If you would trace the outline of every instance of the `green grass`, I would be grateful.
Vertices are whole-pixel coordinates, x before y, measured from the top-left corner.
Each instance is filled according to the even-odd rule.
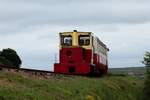
[[[0,100],[137,100],[141,97],[143,85],[143,79],[141,79],[136,77],[124,76],[114,76],[99,78],[91,78],[78,76],[74,77],[70,77],[62,75],[58,76],[51,76],[47,79],[37,76],[28,76],[30,75],[20,73],[0,72]]]

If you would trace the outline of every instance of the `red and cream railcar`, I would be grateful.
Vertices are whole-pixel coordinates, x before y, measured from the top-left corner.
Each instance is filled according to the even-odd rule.
[[[60,45],[59,62],[61,63],[55,63],[54,66],[54,71],[55,73],[74,74],[78,74],[82,75],[93,74],[100,75],[107,74],[108,66],[108,49],[105,44],[98,39],[98,37],[95,37],[92,32],[79,32],[75,30],[72,32],[62,32],[58,35],[60,35]]]

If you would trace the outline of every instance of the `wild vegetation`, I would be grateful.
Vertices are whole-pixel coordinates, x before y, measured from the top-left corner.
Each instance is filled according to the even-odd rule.
[[[144,86],[145,84],[143,91],[144,92],[143,96],[143,100],[149,100],[150,98],[150,52],[146,52],[144,57],[142,63],[145,64],[146,70],[146,78],[145,83]]]
[[[18,68],[19,68],[22,62],[19,56],[15,50],[8,48],[9,49],[4,49],[1,51],[0,52],[0,64],[2,64],[12,66]]]
[[[141,98],[142,91],[143,87],[143,80],[142,78],[127,76],[113,76],[97,78],[93,78],[77,76],[67,76],[63,75],[51,76],[50,77],[45,79],[41,76],[32,76],[27,74],[11,72],[5,72],[1,71],[0,74],[0,100],[137,100]]]

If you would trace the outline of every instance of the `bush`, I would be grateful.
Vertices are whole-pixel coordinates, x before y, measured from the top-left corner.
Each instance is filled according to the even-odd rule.
[[[0,64],[6,65],[13,66],[12,62],[11,62],[3,57],[0,57]]]
[[[144,93],[143,100],[149,100],[150,96],[150,52],[146,52],[144,58],[143,57],[144,61],[143,59],[142,63],[145,64],[146,69],[147,73],[146,72],[147,76],[146,74],[145,86],[143,90]]]
[[[9,49],[3,49],[0,53],[0,58],[1,56],[0,61],[2,64],[14,66],[14,67],[19,68],[22,62],[16,51],[12,49],[8,48]]]

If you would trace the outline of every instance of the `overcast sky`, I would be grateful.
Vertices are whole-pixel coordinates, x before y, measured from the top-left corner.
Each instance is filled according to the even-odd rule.
[[[60,32],[67,31],[71,31],[75,29],[79,31],[88,31],[93,32],[97,36],[108,46],[110,50],[109,55],[109,67],[123,67],[142,66],[141,62],[143,55],[146,51],[150,51],[150,0],[0,0],[0,51],[4,48],[12,48],[16,50],[20,56],[23,62],[23,66],[27,68],[34,68],[48,70],[53,70],[53,64],[55,61],[55,54],[58,54],[58,40],[59,42],[58,33]]]

